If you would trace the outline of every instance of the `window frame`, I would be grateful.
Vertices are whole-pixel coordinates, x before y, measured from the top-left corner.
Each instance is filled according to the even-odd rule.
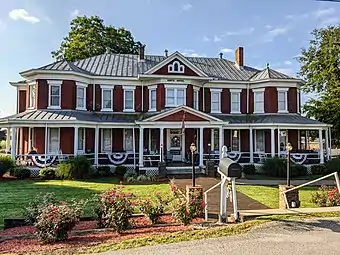
[[[85,128],[78,128],[78,143],[77,148],[78,148],[78,152],[84,153],[85,151],[85,147],[86,145],[85,140],[86,134],[85,136],[86,130]],[[79,149],[81,147],[78,145],[82,145],[83,148],[81,149]],[[80,136],[80,133],[82,129],[82,136]],[[82,143],[81,141],[82,139]]]
[[[180,62],[176,60],[177,61],[173,61],[173,63],[168,65],[168,73],[183,73],[181,74],[185,73],[185,66],[180,63]],[[177,65],[177,70],[175,70],[175,66]]]
[[[277,101],[278,113],[288,113],[288,92],[289,88],[277,88]],[[280,93],[284,93],[284,109],[280,109],[280,104],[279,97]]]
[[[156,111],[157,107],[157,85],[153,85],[148,87],[149,93],[149,110],[147,110],[151,112]],[[155,92],[155,106],[153,109],[152,106],[152,92]]]
[[[242,89],[230,89],[230,113],[233,114],[240,114],[241,112],[241,95]],[[238,107],[236,108],[238,109],[233,109],[233,103],[236,103],[234,102],[233,101],[233,95],[236,95],[237,99],[237,103],[236,101]]]
[[[199,88],[195,87],[193,87],[193,109],[198,110],[199,110]]]
[[[253,105],[254,107],[254,111],[255,115],[257,113],[265,113],[264,105],[265,99],[265,88],[262,88],[258,89],[253,89],[254,99]],[[258,102],[256,100],[256,95],[258,94],[262,95],[262,101]],[[261,109],[257,109],[256,105],[259,103],[263,103],[261,105]]]
[[[48,85],[48,105],[47,109],[61,109],[61,101],[62,93],[61,89],[62,81],[58,80],[49,80],[47,81]],[[58,97],[59,97],[58,105],[51,105],[52,97],[51,93],[52,87],[58,87],[59,91],[59,93]],[[55,96],[56,98],[56,95],[52,95]]]
[[[28,83],[29,96],[28,101],[29,99],[29,104],[27,105],[29,105],[28,109],[35,109],[36,107],[36,81],[32,81]],[[35,91],[34,92],[34,97],[32,96],[32,91]],[[33,90],[31,89],[33,88]]]
[[[114,86],[105,86],[101,85],[101,111],[108,112],[112,112],[113,110],[113,92]],[[104,91],[110,91],[111,97],[111,108],[104,108]]]
[[[186,105],[186,97],[187,97],[186,93],[187,85],[175,85],[171,84],[171,85],[166,84],[164,87],[165,87],[165,107],[176,107],[180,106],[178,103],[178,90],[183,90],[184,94],[183,101],[183,105]],[[174,90],[174,104],[169,104],[168,101],[168,90]]]
[[[60,150],[60,128],[56,127],[49,127],[48,130],[47,148],[48,155],[49,154],[53,154],[51,153],[59,154]],[[56,151],[54,152],[51,151],[51,129],[53,129],[57,130],[58,140],[58,147]]]
[[[255,139],[255,152],[265,153],[266,139],[265,130],[257,129],[256,128],[254,133]],[[258,133],[261,133],[263,138],[263,150],[259,150],[257,149],[258,145],[257,147],[258,143],[258,137],[259,137]]]
[[[231,151],[236,152],[241,152],[241,138],[240,133],[241,135],[240,129],[231,129],[230,136],[230,145],[231,145],[230,147]],[[237,131],[238,139],[238,150],[233,150],[233,144],[234,132]]]
[[[133,128],[126,128],[128,129],[123,129],[123,140],[124,138],[123,148],[125,152],[133,152],[134,148],[133,142],[134,144],[133,135]],[[126,136],[127,138],[126,133],[126,131],[131,131],[132,146],[131,150],[127,150],[126,141],[127,141]]]
[[[104,153],[112,153],[112,128],[102,128],[101,131],[101,152]],[[104,130],[109,130],[110,134],[110,148],[109,150],[105,150],[104,135]]]
[[[78,82],[76,82],[76,110],[86,110],[86,98],[87,88],[87,84]],[[82,98],[83,104],[83,106],[79,106],[78,103],[78,89],[83,89],[84,93],[84,97]]]
[[[221,97],[222,89],[210,89],[211,96],[210,99],[211,103],[210,101],[210,108],[211,106],[210,112],[213,113],[221,113]],[[213,103],[217,103],[215,102],[213,102],[212,98],[214,93],[218,94],[218,98],[219,102],[218,103],[218,109],[213,109]]]
[[[123,102],[124,100],[123,105],[123,112],[135,112],[135,88],[137,87],[133,86],[123,86],[123,92],[124,90],[123,97],[124,95]],[[132,107],[131,109],[127,109],[126,107],[126,103],[128,102],[126,102],[127,96],[126,98],[127,93],[125,92],[132,92]]]

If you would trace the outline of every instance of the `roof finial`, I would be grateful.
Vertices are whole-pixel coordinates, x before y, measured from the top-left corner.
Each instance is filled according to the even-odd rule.
[[[106,47],[106,51],[105,52],[106,54],[110,54],[111,52],[111,51],[110,47]]]
[[[267,68],[269,68],[269,62],[267,62],[266,67]]]

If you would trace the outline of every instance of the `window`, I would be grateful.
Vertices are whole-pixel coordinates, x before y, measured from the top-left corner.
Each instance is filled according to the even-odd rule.
[[[184,73],[184,65],[180,64],[180,62],[176,61],[172,62],[174,63],[168,65],[168,72],[171,73]]]
[[[124,129],[124,150],[128,152],[133,152],[133,130],[131,129]]]
[[[83,128],[78,128],[78,151],[80,151],[84,152],[85,150],[85,129]]]
[[[240,134],[239,130],[231,130],[231,151],[240,151]]]
[[[110,129],[102,129],[102,152],[112,152],[112,130]]]
[[[35,108],[36,91],[36,85],[35,81],[31,83],[29,83],[29,108]]]
[[[58,154],[59,152],[59,143],[60,145],[59,138],[59,128],[49,128],[48,131],[48,152],[54,154]]]
[[[219,131],[218,129],[214,129],[213,132],[214,137],[213,139],[213,143],[212,150],[215,151],[219,151],[219,150],[221,146],[222,148],[222,144],[220,147],[219,143]]]
[[[199,90],[198,90],[194,88],[193,97],[193,107],[194,109],[199,110]]]
[[[53,80],[49,80],[48,82],[49,86],[49,103],[48,108],[60,109],[61,105],[61,85],[62,81]]]
[[[126,88],[125,86],[123,87],[124,91],[124,111],[134,112],[134,87],[132,90],[131,87]]]
[[[156,87],[152,87],[150,88],[149,86],[149,107],[150,109],[148,110],[152,111],[156,111]]]
[[[264,130],[256,130],[255,133],[255,148],[256,152],[265,152],[265,134]]]
[[[241,90],[239,89],[235,90],[230,90],[231,106],[231,113],[238,113],[242,112],[240,110],[240,100]]]
[[[79,110],[86,110],[86,89],[87,85],[83,83],[77,82],[76,84],[77,88],[76,93],[76,109]]]
[[[277,89],[278,93],[278,113],[284,113],[288,112],[287,105],[287,96],[288,88],[279,88]]]
[[[221,93],[222,89],[210,89],[211,93],[211,113],[220,113],[221,111]]]
[[[172,87],[166,87],[166,107],[174,107],[187,104],[186,103],[186,85],[183,86],[179,85],[180,86],[176,86],[176,88]]]
[[[111,88],[106,87],[102,87],[102,111],[111,111],[113,110],[112,103],[113,93],[113,89]]]
[[[264,113],[264,89],[260,89],[256,90],[252,90],[254,91],[254,113]]]

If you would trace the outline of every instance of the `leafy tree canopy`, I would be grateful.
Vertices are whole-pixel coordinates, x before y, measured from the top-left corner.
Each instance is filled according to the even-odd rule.
[[[96,16],[87,17],[86,15],[81,17],[77,17],[72,20],[70,24],[71,27],[67,37],[65,37],[62,41],[59,49],[51,52],[52,56],[57,60],[61,60],[64,59],[71,62],[102,54],[108,50],[112,53],[131,54],[135,54],[138,52],[138,48],[142,45],[139,41],[135,41],[130,31],[123,28],[116,28],[113,26],[105,26],[103,20]]]
[[[301,65],[299,74],[306,82],[301,88],[302,91],[313,95],[302,108],[308,117],[313,117],[322,122],[333,125],[332,134],[334,138],[339,138],[340,132],[340,64],[339,60],[340,56],[340,26],[331,26],[329,27],[320,29],[316,29],[311,33],[313,38],[310,41],[308,49],[303,48],[301,52],[301,56],[297,58]]]

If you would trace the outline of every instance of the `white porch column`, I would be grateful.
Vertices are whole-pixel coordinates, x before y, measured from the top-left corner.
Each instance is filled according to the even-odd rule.
[[[95,143],[94,147],[95,146],[94,150],[95,158],[94,163],[97,167],[98,166],[99,148],[99,126],[96,126],[95,129]]]
[[[329,157],[331,160],[332,156],[332,141],[331,136],[332,138],[331,134],[331,130],[332,131],[330,127],[329,129],[329,149],[330,147],[329,153]]]
[[[271,128],[271,157],[274,158],[275,156],[275,128]]]
[[[203,166],[203,161],[204,143],[203,145],[204,139],[203,140],[204,132],[204,128],[202,127],[200,127],[199,140],[200,138],[199,143],[199,166]]]
[[[28,129],[28,151],[29,153],[32,149],[32,129],[30,126]]]
[[[16,137],[17,139],[16,132],[16,128],[14,127],[12,127],[11,130],[11,156],[14,161],[16,157]]]
[[[214,140],[214,129],[211,129],[211,133],[210,144],[211,146],[210,147],[213,151],[215,147]]]
[[[279,128],[277,130],[278,134],[277,135],[277,143],[278,157],[280,157],[280,140],[281,132]]]
[[[323,164],[324,162],[324,158],[323,143],[323,138],[322,131],[324,130],[320,129],[319,130],[319,149],[320,163]]]
[[[135,128],[134,126],[132,130],[133,134],[132,133],[133,137],[133,161],[134,169],[136,169],[136,161],[135,159],[136,155],[136,151],[135,140],[136,142],[135,135]]]
[[[79,128],[78,126],[74,126],[74,156],[77,156],[78,154],[78,132]]]
[[[10,148],[11,146],[11,130],[8,126],[7,130],[6,139],[6,153],[8,153],[12,150]]]
[[[222,148],[224,145],[224,130],[221,126],[219,129],[219,152],[220,156],[222,152]]]
[[[253,127],[250,127],[249,130],[249,140],[250,156],[250,163],[254,163],[253,152],[254,152],[254,146],[253,131]]]
[[[296,148],[300,150],[301,148],[301,137],[300,130],[297,130],[298,140],[298,148]]]
[[[18,139],[19,145],[19,154],[22,155],[23,153],[23,129],[22,126],[19,130],[19,141]]]
[[[143,140],[144,129],[145,128],[141,127],[139,129],[139,166],[142,167],[143,167],[143,152],[144,152],[143,148],[144,138]]]
[[[160,142],[159,147],[160,157],[160,161],[163,161],[164,147],[163,143],[164,141],[164,128],[162,128],[164,127],[160,128]]]
[[[330,150],[329,145],[329,133],[328,135],[329,130],[328,127],[325,131],[325,141],[326,157],[328,161],[329,159],[329,154]]]

